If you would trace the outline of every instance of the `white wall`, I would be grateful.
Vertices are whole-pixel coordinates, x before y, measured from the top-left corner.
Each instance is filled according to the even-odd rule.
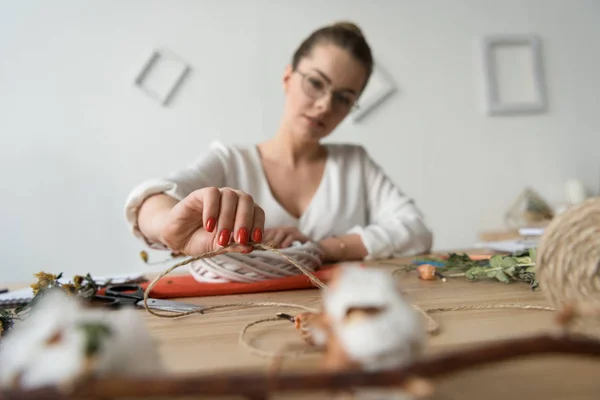
[[[185,0],[69,1],[0,0],[0,118],[2,187],[0,208],[2,263],[0,281],[29,281],[34,271],[108,274],[145,269],[137,255],[142,246],[129,233],[123,217],[123,204],[129,190],[142,179],[164,173],[191,160],[211,140],[220,137],[229,142],[255,142],[273,135],[282,106],[281,73],[297,43],[315,27],[340,19],[354,19],[364,30],[379,61],[395,76],[401,92],[360,125],[344,124],[331,140],[361,142],[426,213],[436,236],[436,250],[471,246],[482,229],[502,228],[502,215],[525,185],[532,185],[551,202],[564,201],[564,182],[573,176],[582,180],[597,194],[600,168],[599,64],[600,4],[595,0],[426,1],[350,0],[307,1]],[[534,32],[542,36],[550,105],[547,115],[493,118],[481,113],[479,66],[473,43],[481,34]],[[157,46],[165,46],[189,60],[195,70],[169,108],[162,108],[131,85],[145,58]]]

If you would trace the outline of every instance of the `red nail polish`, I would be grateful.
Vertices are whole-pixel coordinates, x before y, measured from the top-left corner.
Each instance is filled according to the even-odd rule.
[[[209,232],[213,232],[215,228],[216,223],[216,219],[215,217],[211,217],[207,220],[205,229]]]
[[[262,230],[258,228],[255,228],[253,232],[252,240],[257,243],[261,242],[262,240]]]
[[[230,238],[230,231],[226,229],[225,229],[221,231],[218,240],[218,244],[222,246],[225,246],[229,244]]]
[[[247,228],[243,227],[244,228],[240,228],[237,235],[237,242],[240,244],[247,244],[249,240],[249,232]]]

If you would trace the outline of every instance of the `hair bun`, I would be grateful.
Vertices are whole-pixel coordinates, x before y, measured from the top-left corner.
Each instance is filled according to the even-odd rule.
[[[333,28],[337,28],[345,30],[353,33],[358,35],[359,36],[363,37],[363,34],[361,29],[354,23],[347,21],[342,21],[335,23],[332,26]]]

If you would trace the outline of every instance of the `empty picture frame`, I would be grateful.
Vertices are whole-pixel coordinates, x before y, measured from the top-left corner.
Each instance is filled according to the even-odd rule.
[[[389,73],[382,67],[376,64],[375,63],[373,71],[366,88],[365,88],[358,101],[358,109],[354,110],[351,115],[354,122],[358,122],[377,107],[380,105],[388,98],[397,91],[397,88]]]
[[[481,44],[483,67],[485,109],[489,115],[508,115],[541,113],[546,111],[547,105],[547,97],[543,71],[541,48],[541,41],[536,35],[528,34],[504,34],[484,37]]]
[[[135,85],[148,95],[158,101],[164,106],[169,103],[191,69],[189,65],[181,58],[170,51],[162,49],[153,51],[137,76],[135,80]]]

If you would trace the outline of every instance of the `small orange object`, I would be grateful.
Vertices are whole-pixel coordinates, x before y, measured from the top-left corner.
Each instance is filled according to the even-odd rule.
[[[420,279],[425,280],[435,280],[437,275],[436,272],[436,267],[432,265],[428,264],[422,264],[416,269],[419,274]]]

